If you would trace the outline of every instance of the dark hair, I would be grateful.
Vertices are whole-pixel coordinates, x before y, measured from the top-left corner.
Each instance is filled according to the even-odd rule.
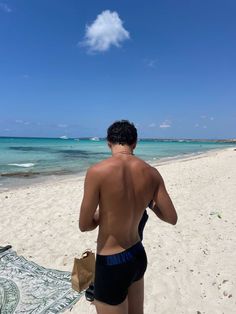
[[[131,145],[137,142],[137,130],[135,127],[133,123],[131,123],[127,120],[119,120],[121,121],[116,121],[111,125],[109,127],[107,131],[107,140],[112,143],[112,144]]]

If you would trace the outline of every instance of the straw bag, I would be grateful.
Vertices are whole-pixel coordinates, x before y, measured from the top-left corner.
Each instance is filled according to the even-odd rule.
[[[91,283],[94,282],[95,270],[95,255],[92,251],[88,250],[86,250],[82,255],[82,257],[78,259],[79,258],[75,258],[71,277],[72,287],[76,291],[80,292],[88,288]]]

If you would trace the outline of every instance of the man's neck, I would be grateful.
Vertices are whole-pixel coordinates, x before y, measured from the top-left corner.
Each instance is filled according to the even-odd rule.
[[[111,149],[113,157],[115,155],[120,155],[118,154],[123,155],[121,154],[126,155],[133,155],[133,150],[130,146],[126,145],[114,145]]]

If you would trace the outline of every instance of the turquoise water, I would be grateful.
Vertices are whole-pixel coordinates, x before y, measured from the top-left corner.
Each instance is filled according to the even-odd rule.
[[[0,138],[0,181],[2,182],[7,178],[12,180],[24,176],[30,177],[55,174],[57,175],[62,174],[83,173],[91,165],[110,156],[110,151],[105,140],[75,139],[43,138]],[[176,141],[140,140],[135,151],[136,155],[150,163],[154,163],[164,158],[173,157],[200,153],[209,150],[233,146],[231,144],[210,142]]]

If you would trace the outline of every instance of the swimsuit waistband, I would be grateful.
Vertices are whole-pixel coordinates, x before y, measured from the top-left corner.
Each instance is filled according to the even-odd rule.
[[[144,250],[144,248],[141,241],[138,242],[129,248],[122,252],[110,255],[101,255],[97,254],[96,257],[96,263],[103,265],[117,265],[126,263],[130,261],[139,251]]]

